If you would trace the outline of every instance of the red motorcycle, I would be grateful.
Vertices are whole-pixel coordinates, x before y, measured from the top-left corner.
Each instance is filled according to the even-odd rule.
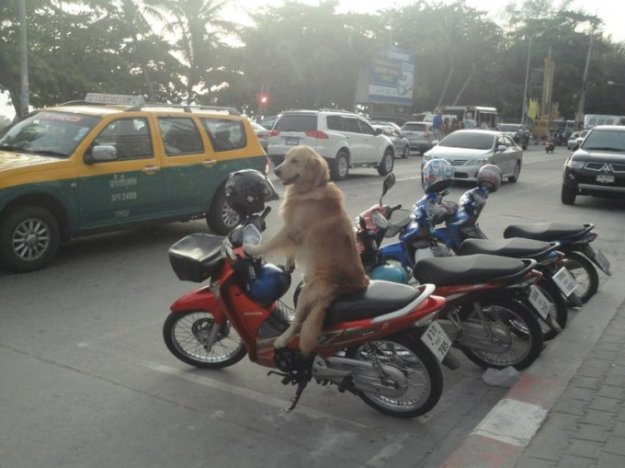
[[[296,397],[290,409],[294,408],[306,384],[313,379],[320,384],[336,384],[340,392],[349,391],[358,396],[375,409],[392,416],[411,417],[422,415],[433,408],[441,396],[443,383],[439,360],[452,367],[455,363],[447,352],[451,344],[442,329],[434,320],[446,301],[432,294],[435,286],[427,283],[417,289],[389,282],[373,281],[366,290],[341,297],[333,303],[327,313],[322,334],[312,355],[304,357],[298,349],[298,336],[294,337],[286,348],[274,349],[274,341],[289,325],[288,317],[278,299],[290,288],[290,273],[281,268],[245,254],[243,244],[259,245],[268,207],[261,214],[249,215],[260,206],[237,210],[236,202],[231,198],[228,203],[241,215],[242,223],[226,237],[200,233],[186,236],[169,249],[170,262],[179,279],[207,284],[183,296],[174,302],[163,328],[164,340],[169,350],[180,360],[196,367],[214,369],[233,365],[246,355],[257,364],[279,370],[270,372],[281,376],[283,384],[297,385]]]

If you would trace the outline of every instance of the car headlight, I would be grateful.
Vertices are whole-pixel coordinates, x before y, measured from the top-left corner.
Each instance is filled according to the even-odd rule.
[[[584,167],[585,163],[586,162],[573,160],[571,159],[567,164],[569,168],[574,169],[581,169]]]
[[[484,164],[486,164],[490,162],[489,159],[489,157],[481,157],[476,159],[476,162],[483,165]]]

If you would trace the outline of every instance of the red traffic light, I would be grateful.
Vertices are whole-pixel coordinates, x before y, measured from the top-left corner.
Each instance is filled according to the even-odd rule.
[[[257,93],[256,97],[258,105],[261,106],[265,107],[269,105],[270,99],[270,94],[268,93]]]

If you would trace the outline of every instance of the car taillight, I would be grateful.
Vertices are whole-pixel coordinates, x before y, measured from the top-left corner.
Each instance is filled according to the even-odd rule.
[[[327,139],[329,138],[327,134],[325,132],[317,130],[314,131],[310,130],[312,131],[307,131],[305,132],[306,136],[313,138],[320,139]]]
[[[272,129],[269,133],[268,135],[271,137],[274,136],[278,136],[280,132],[278,130]]]

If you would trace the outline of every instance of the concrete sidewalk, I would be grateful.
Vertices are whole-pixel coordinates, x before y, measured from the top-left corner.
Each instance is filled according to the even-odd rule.
[[[462,467],[604,467],[625,466],[625,290],[625,274],[619,269],[610,277],[601,276],[599,292],[580,311],[571,311],[569,325],[561,334],[549,343],[537,361],[533,364],[445,462],[444,467]]]

